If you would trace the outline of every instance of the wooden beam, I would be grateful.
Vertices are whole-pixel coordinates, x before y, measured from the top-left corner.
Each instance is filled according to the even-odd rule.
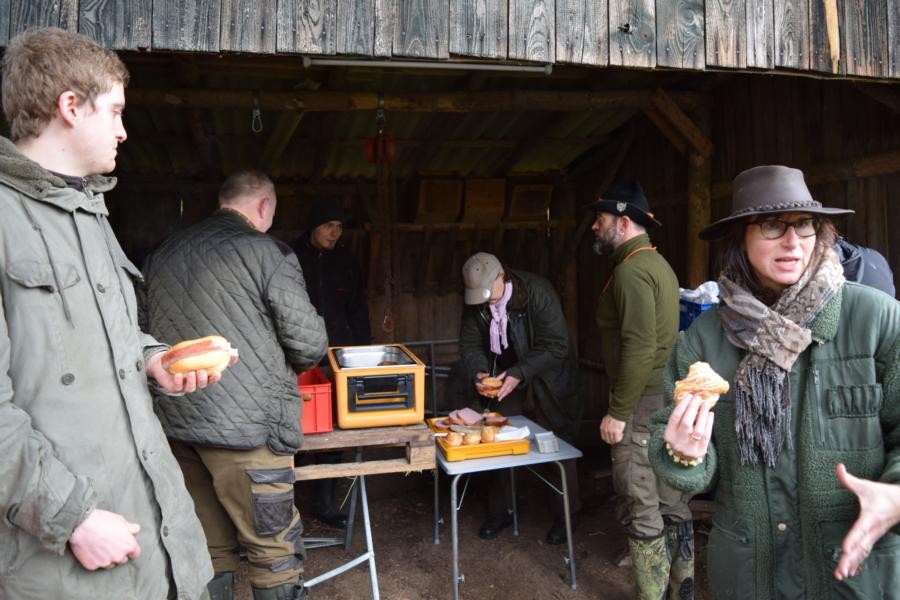
[[[627,90],[598,92],[586,91],[540,91],[507,90],[503,91],[434,93],[384,94],[384,107],[386,111],[463,113],[470,112],[539,111],[564,112],[591,110],[607,110],[625,107],[641,108],[651,104],[651,93],[644,91]],[[128,104],[133,107],[158,108],[163,106],[187,108],[229,108],[251,110],[257,106],[262,110],[277,111],[329,112],[372,111],[377,110],[379,96],[376,92],[298,91],[284,91],[280,92],[225,89],[172,89],[130,88],[126,91]],[[700,95],[693,92],[671,92],[667,95],[680,109],[689,110],[697,105]]]
[[[262,153],[261,163],[265,172],[271,172],[284,150],[290,142],[305,113],[290,111],[281,113],[272,133],[267,141]]]
[[[647,117],[683,157],[687,154],[687,142],[683,137],[665,117],[653,106],[645,108],[644,113]]]
[[[667,93],[661,89],[657,89],[651,100],[653,107],[682,135],[693,150],[705,159],[709,159],[713,152],[713,143],[704,133],[679,106],[677,102]]]
[[[900,173],[900,149],[889,152],[846,160],[823,163],[802,168],[807,184],[812,186],[851,180],[859,178],[874,177],[889,175]],[[732,190],[732,181],[721,181],[714,183],[711,187],[711,199],[730,198]]]
[[[857,90],[896,112],[900,112],[900,94],[895,86],[874,84],[856,83],[854,86]]]

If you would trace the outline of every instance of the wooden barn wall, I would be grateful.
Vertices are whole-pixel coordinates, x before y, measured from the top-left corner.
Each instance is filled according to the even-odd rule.
[[[691,69],[719,68],[784,69],[876,78],[900,78],[900,11],[895,0],[495,0],[107,0],[0,0],[0,44],[29,27],[52,25],[87,34],[108,47],[119,50],[177,50],[207,52],[275,53],[445,60],[452,58],[528,61],[548,63]]]

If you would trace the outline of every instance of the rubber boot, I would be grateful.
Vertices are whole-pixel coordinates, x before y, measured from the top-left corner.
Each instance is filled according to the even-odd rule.
[[[302,577],[298,583],[289,583],[271,588],[260,588],[252,587],[252,592],[254,600],[302,600],[309,597],[308,590],[303,587],[303,580]]]
[[[217,572],[214,577],[207,585],[210,600],[234,600],[234,572]]]
[[[667,546],[671,561],[668,589],[668,600],[694,600],[694,538],[692,521],[687,520],[676,523],[666,523],[666,532]]]
[[[665,600],[669,575],[670,566],[666,540],[666,535],[662,533],[659,537],[647,539],[628,538],[629,553],[631,557],[636,581],[638,600]]]

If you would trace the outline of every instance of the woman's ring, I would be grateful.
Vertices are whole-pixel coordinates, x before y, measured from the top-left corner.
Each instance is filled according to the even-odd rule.
[[[702,440],[702,435],[700,435],[696,433],[691,433],[690,436],[693,440],[698,441]]]

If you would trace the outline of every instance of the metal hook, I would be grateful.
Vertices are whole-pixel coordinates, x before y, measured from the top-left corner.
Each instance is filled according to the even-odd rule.
[[[376,115],[376,124],[377,130],[379,135],[383,134],[386,124],[384,105],[384,100],[383,93],[379,91],[378,95]]]
[[[259,102],[258,95],[254,94],[254,98],[253,101],[254,107],[252,110],[251,126],[251,130],[255,133],[259,133],[263,131],[263,126],[261,116],[261,112],[259,106]]]

